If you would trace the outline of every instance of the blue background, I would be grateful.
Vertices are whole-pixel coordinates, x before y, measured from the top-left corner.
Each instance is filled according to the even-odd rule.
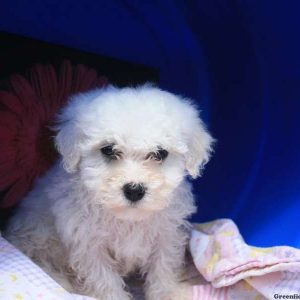
[[[91,1],[57,0],[12,0],[0,2],[0,29],[46,41],[142,64],[160,69],[160,86],[195,99],[203,110],[203,117],[209,125],[211,131],[218,141],[214,157],[207,167],[204,177],[195,182],[195,190],[200,211],[194,220],[203,221],[224,217],[234,218],[247,242],[259,246],[269,246],[283,244],[300,247],[300,99],[300,1],[256,0],[212,0],[186,1],[182,0],[146,1],[113,1],[95,0]]]

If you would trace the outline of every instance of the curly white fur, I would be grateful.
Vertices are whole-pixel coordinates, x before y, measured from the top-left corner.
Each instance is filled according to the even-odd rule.
[[[206,130],[194,106],[187,100],[146,84],[144,87],[119,89],[111,87],[74,96],[66,108],[61,112],[57,129],[56,144],[62,156],[61,160],[47,174],[37,181],[35,187],[24,200],[9,224],[5,237],[23,251],[67,289],[105,300],[121,300],[132,299],[124,284],[124,277],[137,271],[145,277],[145,292],[147,300],[163,300],[186,299],[178,293],[180,271],[182,267],[185,248],[188,238],[188,223],[185,219],[195,211],[192,193],[185,176],[189,173],[194,179],[199,175],[199,171],[209,159],[213,140]],[[124,196],[122,188],[128,182],[144,184],[147,190],[145,196],[133,206]],[[122,154],[118,160],[110,161],[101,153],[100,148],[111,143]],[[166,149],[170,153],[164,161],[158,162],[146,157],[160,148]]]

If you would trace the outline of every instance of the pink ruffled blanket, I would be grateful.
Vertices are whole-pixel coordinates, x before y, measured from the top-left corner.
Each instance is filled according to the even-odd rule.
[[[185,279],[192,283],[192,300],[224,300],[295,299],[300,299],[300,250],[286,246],[267,248],[259,248],[250,246],[245,243],[236,226],[231,220],[223,219],[203,224],[196,224],[190,240],[190,250],[193,260]],[[33,300],[37,299],[46,300],[91,300],[92,298],[68,293],[64,290],[28,258],[2,238],[0,236],[0,299],[7,300]]]
[[[285,246],[266,248],[259,248],[250,246],[245,243],[236,226],[231,220],[225,219],[221,219],[212,222],[196,225],[190,241],[190,248],[194,263],[198,271],[205,279],[209,283],[200,285],[193,286],[193,300],[218,299],[253,299],[257,300],[262,299],[300,299],[300,250],[291,247]]]

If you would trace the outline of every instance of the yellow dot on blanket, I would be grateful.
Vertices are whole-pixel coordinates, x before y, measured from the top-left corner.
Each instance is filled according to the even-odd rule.
[[[216,264],[219,260],[219,258],[220,258],[218,253],[214,253],[206,265],[206,270],[207,272],[211,272]]]
[[[15,282],[16,280],[17,282],[17,276],[15,274],[11,274],[10,277],[11,281]]]
[[[214,268],[218,261],[220,260],[221,248],[220,244],[216,241],[213,241],[212,247],[211,248],[211,252],[212,250],[213,254],[209,260],[208,261],[205,268],[206,268],[206,272],[211,272]]]
[[[230,237],[228,236],[234,236],[235,234],[235,232],[230,230],[225,231],[221,232],[221,235],[226,236]]]
[[[272,253],[273,250],[270,248],[265,248],[251,247],[251,249],[250,256],[253,257],[257,257],[263,254],[267,254]]]
[[[18,293],[17,295],[16,293],[14,299],[17,300],[23,300],[24,299],[22,295]]]

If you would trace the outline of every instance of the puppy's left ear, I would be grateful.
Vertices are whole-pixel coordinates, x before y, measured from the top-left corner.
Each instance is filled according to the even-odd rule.
[[[208,132],[206,128],[201,119],[198,117],[192,119],[190,125],[187,143],[188,150],[185,154],[185,163],[186,169],[189,175],[194,179],[200,176],[203,169],[205,165],[209,160],[213,151],[213,145],[215,141],[212,137]]]
[[[79,151],[81,139],[80,137],[81,135],[80,131],[75,124],[71,121],[67,121],[57,126],[56,129],[58,132],[55,138],[55,142],[58,152],[62,155],[63,167],[67,172],[72,173],[76,171],[78,164],[80,160],[80,149]]]

